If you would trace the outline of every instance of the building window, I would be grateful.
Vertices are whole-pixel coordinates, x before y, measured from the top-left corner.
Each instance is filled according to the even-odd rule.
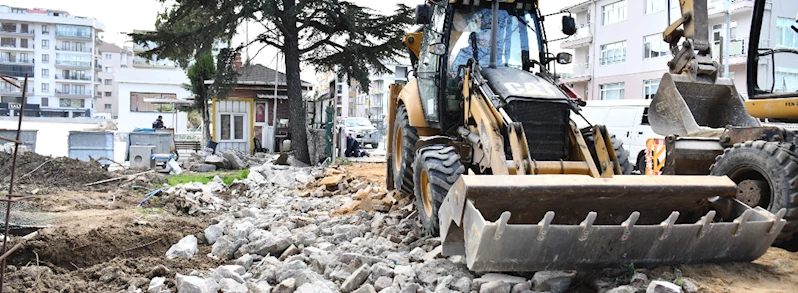
[[[19,14],[26,14],[27,11],[25,9],[13,8],[11,9],[12,13]]]
[[[626,20],[627,13],[627,9],[626,0],[622,0],[608,5],[602,6],[602,13],[603,17],[602,21],[603,25],[607,25],[615,23]]]
[[[669,45],[662,40],[661,34],[656,34],[644,37],[644,58],[648,59],[649,58],[661,57],[669,55]]]
[[[111,67],[105,67],[105,70],[103,71],[108,72],[113,72],[113,68]]]
[[[71,108],[84,108],[85,106],[85,100],[83,99],[68,99],[63,98],[59,99],[59,105],[60,107]]]
[[[20,48],[34,48],[31,46],[29,46],[29,40],[27,39],[20,39]]]
[[[646,6],[645,13],[648,14],[664,11],[667,5],[667,0],[646,0]],[[679,1],[674,1],[677,2]]]
[[[42,83],[41,86],[41,90],[44,94],[45,93],[49,92],[49,83]]]
[[[45,97],[44,97],[42,98],[41,99],[40,106],[47,107],[49,107],[49,99]]]
[[[110,97],[112,96],[112,92],[104,92],[105,97]]]
[[[49,63],[49,54],[42,54],[42,58],[41,59],[42,63],[46,64]]]
[[[47,25],[43,25],[42,24],[41,29],[42,34],[49,34],[49,29]]]
[[[776,69],[773,88],[774,88],[774,93],[779,93],[794,92],[798,91],[798,71],[793,68],[781,67],[777,67]]]
[[[0,38],[0,47],[6,47],[15,48],[16,46],[16,38],[12,38],[2,37],[4,38]]]
[[[49,69],[42,69],[42,77],[49,78]]]
[[[111,56],[113,55],[109,54],[104,54],[105,59],[107,60],[111,60],[112,58]]]
[[[619,42],[601,45],[601,59],[600,61],[601,65],[606,65],[617,64],[625,62],[626,56],[626,41]]]
[[[110,110],[112,109],[112,105],[110,104],[104,104],[104,109],[106,110]]]
[[[56,36],[60,36],[80,38],[91,39],[92,37],[92,28],[88,26],[69,25],[61,24],[56,24]]]
[[[625,83],[612,83],[610,84],[604,84],[600,85],[600,100],[620,100],[624,98],[624,93]]]
[[[244,140],[244,115],[230,114],[220,114],[221,126],[220,128],[221,132],[221,140]]]
[[[112,79],[105,79],[104,82],[105,85],[112,85]]]
[[[49,40],[43,39],[42,42],[42,49],[49,49]]]
[[[793,48],[798,48],[798,44],[796,44],[795,39],[795,33],[791,27],[795,21],[794,19],[788,18],[779,17],[777,20],[777,28],[776,45],[779,46]]]
[[[149,103],[144,100],[157,99],[176,99],[176,94],[170,93],[149,93],[131,92],[130,97],[130,112],[172,112],[172,106],[170,105],[156,104],[158,105]]]
[[[4,32],[11,32],[16,33],[16,23],[5,23],[5,22],[1,24],[0,30],[1,30]]]
[[[656,79],[652,80],[645,80],[644,83],[644,98],[647,99],[653,99],[658,89],[659,84],[660,80],[659,79]]]

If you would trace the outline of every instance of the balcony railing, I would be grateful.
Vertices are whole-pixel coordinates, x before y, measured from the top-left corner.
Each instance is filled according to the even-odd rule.
[[[3,86],[5,87],[0,87],[0,93],[13,94],[17,93],[21,93],[22,91],[21,89],[11,86]],[[34,91],[32,86],[31,85],[33,84],[29,84],[29,85],[27,93],[30,94],[34,94]]]
[[[91,40],[92,37],[90,32],[85,33],[75,32],[62,32],[56,31],[56,37],[76,38],[85,39]]]
[[[85,90],[70,90],[56,89],[55,92],[57,95],[70,96],[91,96],[91,91]]]
[[[0,32],[7,33],[11,33],[23,35],[32,35],[34,34],[34,30],[33,29],[21,30],[23,29],[18,30],[14,29],[14,30],[2,28],[0,28]]]
[[[0,57],[0,63],[10,63],[14,64],[33,65],[35,60],[31,59],[13,58],[4,57]]]
[[[56,66],[65,66],[80,67],[91,68],[92,66],[92,62],[88,61],[81,61],[61,60],[56,60],[55,63]]]
[[[576,78],[589,76],[592,74],[590,68],[590,64],[588,63],[582,63],[578,64],[574,64],[572,70],[573,71],[570,75],[569,78]]]
[[[57,74],[56,73],[55,78],[61,80],[66,80],[85,81],[90,81],[92,80],[90,76],[82,75],[67,75]]]
[[[17,44],[0,44],[0,47],[5,48],[10,48],[29,49],[34,49],[35,45],[31,43],[33,42],[29,42],[28,44],[24,46],[22,45],[17,46]]]
[[[58,51],[80,52],[92,52],[92,48],[90,47],[69,46],[62,46],[56,45],[55,48]]]

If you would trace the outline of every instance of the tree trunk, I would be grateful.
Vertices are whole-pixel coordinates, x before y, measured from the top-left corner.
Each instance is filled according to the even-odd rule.
[[[208,110],[207,100],[206,99],[202,99],[203,101],[203,105],[201,110],[202,114],[202,120],[204,131],[203,135],[204,139],[205,144],[206,143],[212,140],[212,138],[210,130],[211,121],[210,116]]]
[[[302,96],[302,86],[300,76],[300,60],[297,21],[296,16],[291,13],[285,13],[283,17],[286,33],[284,37],[284,41],[283,52],[285,56],[285,60],[287,81],[287,94],[289,102],[290,115],[289,126],[291,141],[291,148],[296,159],[307,164],[311,164],[307,139],[306,105]],[[295,0],[286,0],[284,3],[285,11],[292,11],[295,6]]]

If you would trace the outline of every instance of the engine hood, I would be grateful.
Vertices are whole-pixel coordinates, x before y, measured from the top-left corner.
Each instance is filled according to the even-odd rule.
[[[529,72],[514,68],[505,67],[489,68],[484,66],[481,70],[482,76],[487,80],[488,84],[493,91],[503,99],[507,100],[511,100],[515,98],[524,99],[526,98],[539,99],[562,100],[564,103],[568,98],[559,88],[545,79]]]

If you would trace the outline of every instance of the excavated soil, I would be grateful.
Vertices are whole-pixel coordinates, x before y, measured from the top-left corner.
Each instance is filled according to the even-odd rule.
[[[25,152],[17,156],[15,176],[18,184],[31,184],[50,187],[81,187],[85,184],[111,178],[111,174],[103,169],[99,162],[86,162],[75,159],[60,157],[53,158],[48,156],[44,156],[31,152]],[[0,152],[0,176],[5,184],[9,183],[12,163],[12,155],[4,152]]]
[[[364,177],[365,178],[381,185],[385,185],[386,163],[355,163],[350,166],[344,166],[345,170],[350,172],[354,176]]]

